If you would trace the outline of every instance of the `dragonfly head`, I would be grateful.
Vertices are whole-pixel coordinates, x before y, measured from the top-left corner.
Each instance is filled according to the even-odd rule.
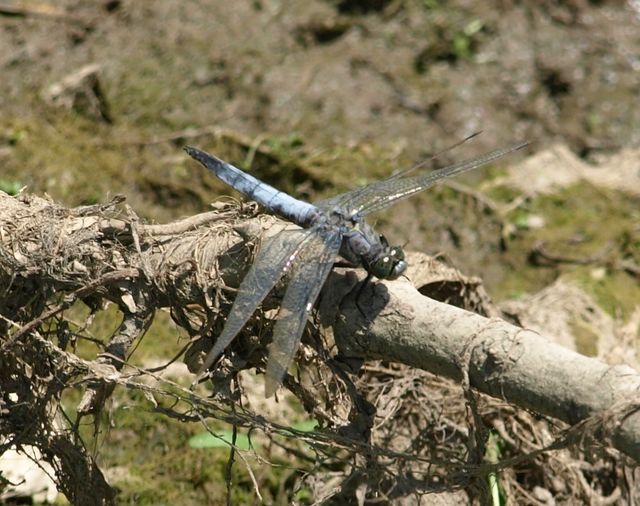
[[[392,280],[396,279],[403,274],[407,267],[404,251],[400,246],[390,246],[384,236],[380,236],[380,240],[384,248],[381,254],[369,266],[369,272],[378,278]]]

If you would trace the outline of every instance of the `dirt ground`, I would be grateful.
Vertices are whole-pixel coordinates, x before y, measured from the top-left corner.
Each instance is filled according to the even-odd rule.
[[[413,164],[481,129],[483,134],[436,159],[435,167],[524,139],[531,142],[527,156],[560,144],[576,160],[595,170],[598,163],[640,143],[640,6],[632,0],[510,1],[483,2],[427,0],[176,0],[0,1],[0,189],[13,194],[25,185],[29,193],[46,194],[67,205],[91,204],[120,193],[143,219],[158,223],[205,210],[210,202],[229,191],[189,160],[180,148],[187,143],[212,151],[253,171],[261,178],[306,200],[322,198]],[[401,204],[378,218],[378,226],[395,243],[409,242],[407,248],[442,255],[467,274],[480,276],[494,298],[526,300],[561,279],[576,282],[603,307],[609,336],[615,341],[616,329],[632,321],[638,305],[638,276],[610,268],[611,263],[568,261],[589,259],[609,243],[617,257],[637,261],[640,240],[638,195],[579,181],[531,198],[523,188],[505,187],[478,174],[463,179],[464,187],[439,189]],[[137,462],[140,478],[119,479],[125,502],[162,503],[160,492],[176,484],[153,486],[141,483],[163,473]],[[193,500],[217,504],[223,501],[201,481],[222,479],[224,457],[213,471],[190,470],[179,486],[191,489]],[[285,503],[291,474],[271,477],[274,500]],[[524,156],[512,157],[483,173],[495,182]],[[127,472],[122,449],[105,458],[114,474]],[[159,469],[173,469],[168,454],[181,446],[173,440],[161,450]],[[502,213],[481,204],[489,199],[505,209],[524,194],[528,203]],[[581,332],[577,349],[598,356],[602,351]],[[170,425],[150,429],[152,444],[159,445]],[[635,357],[637,334],[617,356]],[[113,434],[113,441],[126,440],[135,423]],[[539,319],[520,308],[521,315],[533,327]],[[554,504],[532,494],[531,504]],[[529,490],[544,485],[528,477]],[[526,182],[529,173],[508,173]],[[209,462],[198,456],[199,467]]]
[[[365,143],[378,147],[382,156],[401,162],[413,161],[480,129],[483,135],[446,156],[458,159],[524,138],[533,142],[532,153],[558,140],[565,143],[582,158],[616,151],[639,141],[640,110],[634,106],[640,86],[639,13],[632,9],[633,2],[496,2],[492,3],[420,1],[244,1],[231,3],[198,1],[149,3],[106,0],[93,2],[3,2],[25,15],[2,16],[0,104],[3,122],[3,166],[35,191],[54,191],[71,201],[92,198],[88,193],[68,194],[36,169],[47,159],[67,171],[66,179],[81,180],[89,166],[108,182],[100,190],[150,190],[141,183],[132,188],[126,186],[140,171],[148,178],[174,172],[183,155],[172,145],[144,144],[182,130],[212,126],[234,131],[253,139],[278,137],[282,143],[296,135],[312,152]],[[47,104],[48,89],[87,64],[98,64],[103,115],[84,110],[88,121],[84,123]],[[116,164],[112,150],[102,154],[102,144],[133,145]],[[70,164],[74,151],[97,155],[79,164]],[[154,167],[143,167],[145,150],[156,156]],[[37,146],[46,137],[67,148]],[[30,151],[38,155],[34,164],[20,164]],[[354,176],[366,177],[366,167],[352,167]],[[52,155],[66,155],[66,164]]]

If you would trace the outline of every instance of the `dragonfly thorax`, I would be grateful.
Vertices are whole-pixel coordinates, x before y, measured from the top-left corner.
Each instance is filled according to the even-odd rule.
[[[350,262],[362,266],[372,275],[380,279],[396,279],[407,269],[404,252],[400,246],[391,246],[383,235],[378,234],[360,216],[352,216],[348,221],[350,225],[344,235],[340,254]]]

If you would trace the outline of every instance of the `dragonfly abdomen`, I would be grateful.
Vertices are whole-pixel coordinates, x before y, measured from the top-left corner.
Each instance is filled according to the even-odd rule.
[[[190,146],[185,146],[185,151],[212,172],[221,180],[249,198],[257,202],[268,210],[280,216],[301,226],[307,226],[311,216],[318,213],[318,209],[312,204],[297,199],[259,180],[253,176],[230,164],[221,160],[210,154]]]

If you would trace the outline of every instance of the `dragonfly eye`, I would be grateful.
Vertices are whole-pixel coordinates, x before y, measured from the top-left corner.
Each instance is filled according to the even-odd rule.
[[[391,247],[393,248],[388,248],[386,254],[382,256],[370,266],[370,273],[380,279],[387,279],[391,280],[396,279],[403,274],[407,267],[403,250],[399,247]]]

